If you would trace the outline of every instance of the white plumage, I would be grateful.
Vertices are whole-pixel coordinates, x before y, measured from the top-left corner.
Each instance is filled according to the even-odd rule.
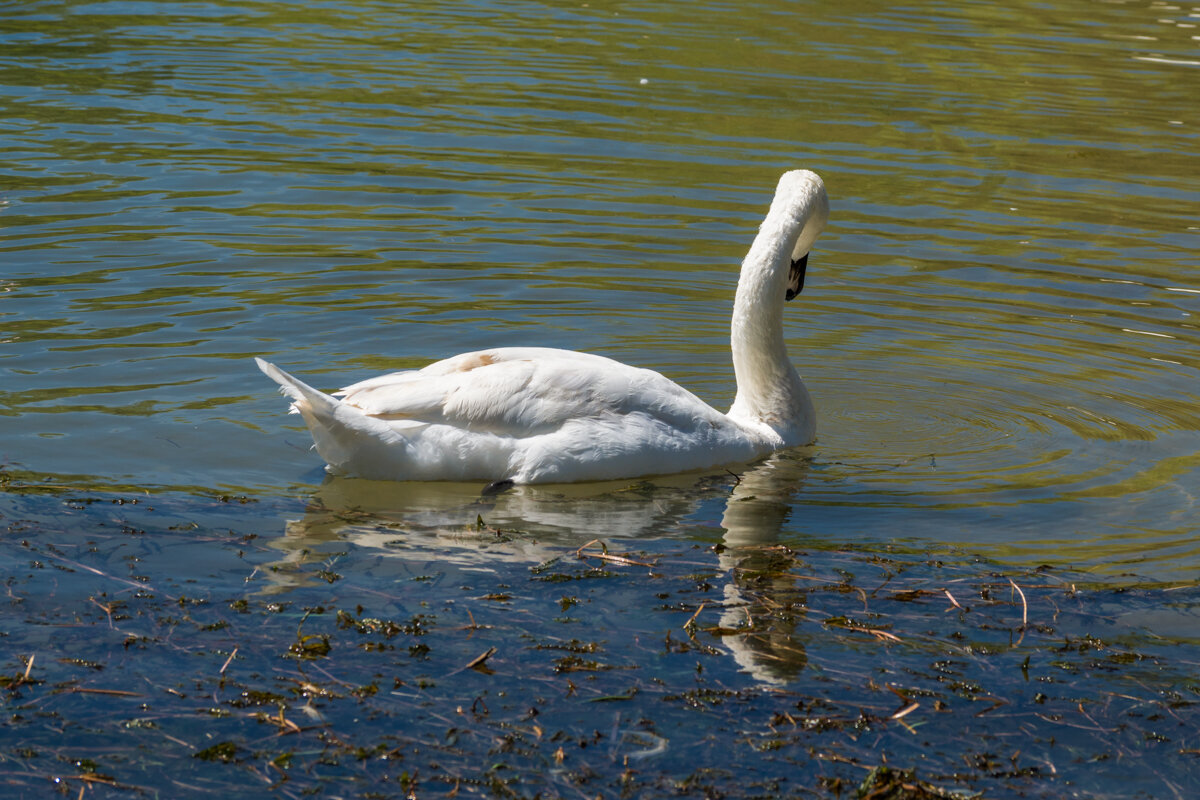
[[[729,413],[723,414],[660,374],[595,355],[548,348],[497,348],[458,355],[415,371],[399,372],[364,380],[330,396],[316,390],[262,359],[255,359],[264,373],[277,382],[307,423],[317,448],[331,472],[375,479],[512,481],[519,483],[588,481],[671,473],[753,460],[776,450],[810,443],[815,435],[814,411],[806,389],[788,360],[782,332],[782,306],[801,289],[808,252],[828,218],[828,199],[817,174],[799,169],[783,174],[767,215],[743,264],[734,303],[731,347],[739,392]]]

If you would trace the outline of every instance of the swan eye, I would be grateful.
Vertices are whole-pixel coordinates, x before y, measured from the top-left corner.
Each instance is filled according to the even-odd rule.
[[[808,258],[807,253],[799,259],[791,261],[786,297],[787,302],[793,299],[803,290]]]

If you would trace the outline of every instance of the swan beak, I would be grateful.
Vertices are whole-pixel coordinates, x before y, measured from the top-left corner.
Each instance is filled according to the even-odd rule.
[[[808,257],[807,253],[799,259],[792,261],[789,273],[788,285],[786,293],[786,300],[789,301],[795,298],[802,291],[806,272]]]

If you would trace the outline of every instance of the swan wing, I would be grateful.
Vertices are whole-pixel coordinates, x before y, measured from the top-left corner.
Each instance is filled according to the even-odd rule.
[[[475,432],[525,438],[556,430],[569,422],[641,413],[683,429],[724,416],[684,389],[655,371],[631,367],[601,356],[547,348],[500,348],[463,354],[430,365],[422,369],[384,375],[349,386],[336,394],[366,415],[404,427],[419,424],[441,424]]]

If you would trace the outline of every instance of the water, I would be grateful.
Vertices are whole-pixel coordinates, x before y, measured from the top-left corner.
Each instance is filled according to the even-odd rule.
[[[260,536],[246,591],[317,604],[327,557],[362,591],[393,591],[377,557],[415,564],[411,571],[525,586],[531,568],[597,539],[664,552],[698,547],[716,574],[737,566],[705,548],[780,545],[817,551],[990,559],[979,570],[1049,566],[1101,587],[1190,585],[1200,565],[1195,517],[1200,478],[1198,82],[1200,11],[1160,2],[1035,4],[517,3],[410,4],[347,0],[302,4],[30,1],[4,10],[0,28],[0,476],[22,491],[3,494],[2,522],[37,548],[39,528],[84,564],[94,530],[153,530],[112,548],[157,563],[194,519],[222,510],[200,541],[180,544],[175,580],[233,597],[243,585],[240,556],[214,529]],[[670,477],[643,484],[520,489],[480,504],[478,487],[325,482],[306,435],[250,359],[260,354],[325,389],[487,345],[548,345],[587,350],[659,370],[723,408],[735,394],[726,338],[736,270],[783,170],[816,169],[832,196],[832,219],[811,258],[806,291],[786,312],[788,345],[819,409],[819,442],[743,472]],[[1151,595],[1129,625],[1184,644],[1193,615]],[[735,657],[722,673],[731,684],[797,686],[805,666],[781,679]],[[157,529],[106,503],[138,497],[175,510]],[[631,580],[619,596],[632,609],[656,609],[660,602]],[[483,543],[462,531],[477,521],[522,536]],[[31,558],[11,535],[0,561],[15,576]],[[810,669],[854,654],[821,655],[822,640],[807,643]],[[79,498],[102,498],[103,514],[69,511]],[[52,595],[86,607],[93,585]],[[537,605],[523,611],[532,627],[557,612]],[[114,575],[120,555],[90,565]]]
[[[124,496],[7,494],[10,515],[0,554],[17,563],[6,575],[0,678],[0,772],[8,798],[41,798],[50,784],[66,796],[129,796],[313,797],[504,796],[845,797],[882,761],[942,788],[999,797],[1058,798],[1186,797],[1194,786],[1200,687],[1196,669],[1198,589],[1077,589],[1078,575],[1054,569],[1023,574],[972,558],[738,543],[742,512],[711,516],[729,488],[620,487],[603,500],[545,496],[525,509],[537,531],[447,524],[427,507],[393,515],[344,510],[356,483],[331,484],[281,536],[264,519],[286,509],[282,501]],[[616,519],[653,510],[636,541],[589,542],[586,528],[552,529],[581,502]],[[677,513],[698,496],[710,509],[681,524]],[[492,521],[504,514],[478,497],[469,510]],[[443,487],[423,502],[452,508],[455,492]],[[735,509],[766,504],[734,489]],[[393,498],[393,508],[413,503],[411,494]]]
[[[820,437],[787,531],[838,541],[910,540],[959,544],[997,557],[1175,579],[1196,573],[1193,517],[1197,485],[1196,226],[1195,14],[1182,7],[1137,3],[1040,6],[816,7],[475,4],[438,9],[350,1],[302,8],[263,3],[110,3],[26,3],[3,20],[3,383],[0,452],[10,467],[83,485],[274,493],[317,483],[316,464],[248,357],[263,354],[331,389],[380,370],[412,366],[483,345],[549,344],[598,352],[662,371],[724,407],[734,394],[726,338],[734,272],[782,170],[805,165],[825,175],[835,208],[804,297],[788,311],[788,341],[820,409]]]

